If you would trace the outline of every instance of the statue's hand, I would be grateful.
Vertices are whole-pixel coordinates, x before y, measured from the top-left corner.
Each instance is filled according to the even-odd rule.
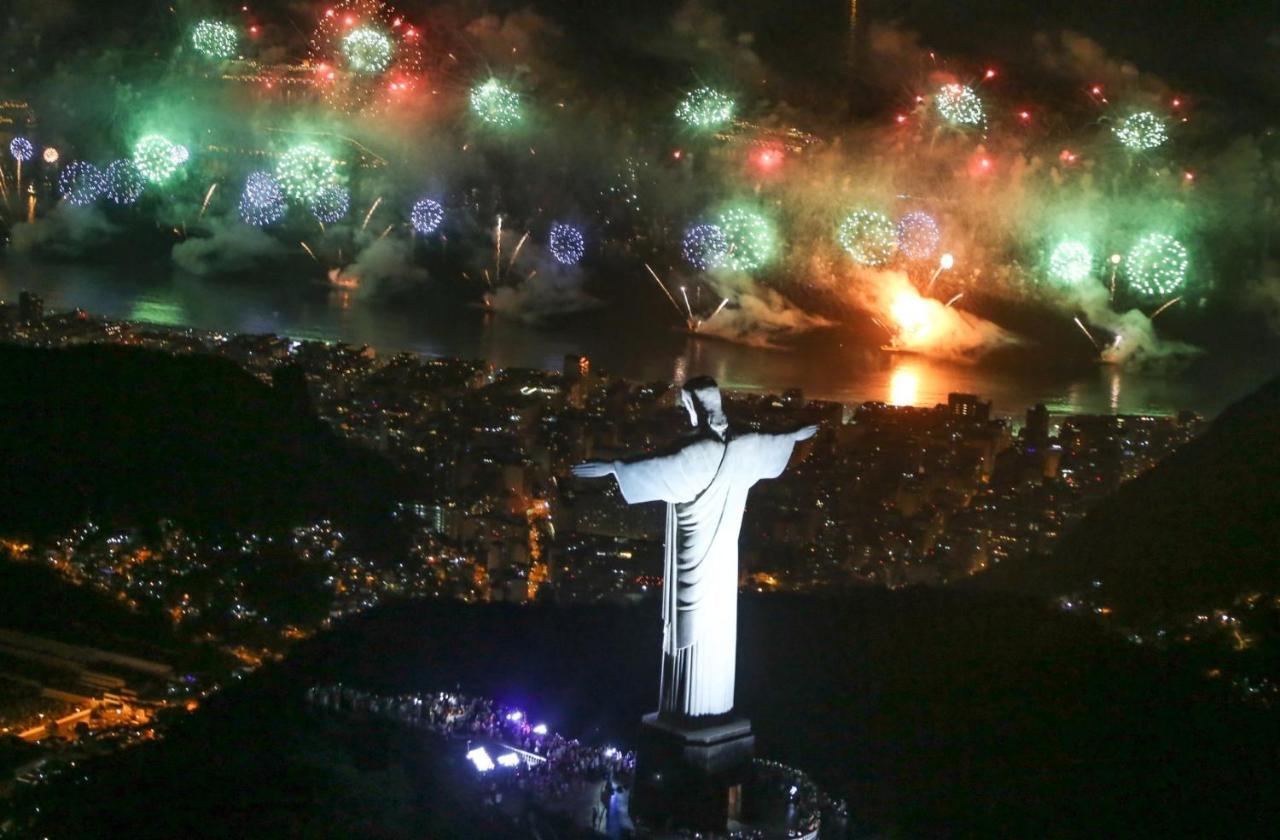
[[[578,478],[599,478],[613,475],[616,471],[613,462],[593,461],[589,461],[576,465],[571,468],[572,475]]]
[[[820,428],[816,425],[807,425],[793,432],[792,435],[794,441],[802,441],[813,437]]]

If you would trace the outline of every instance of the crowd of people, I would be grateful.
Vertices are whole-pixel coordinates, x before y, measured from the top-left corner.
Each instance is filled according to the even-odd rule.
[[[532,724],[525,711],[500,704],[493,700],[443,692],[424,694],[380,695],[340,685],[314,686],[306,692],[307,701],[317,707],[338,712],[363,714],[386,718],[453,739],[466,739],[468,751],[472,742],[488,743],[524,753],[511,767],[497,766],[485,773],[488,786],[485,800],[496,805],[515,792],[534,799],[545,806],[574,805],[567,800],[586,786],[600,793],[600,803],[594,811],[593,828],[604,826],[613,796],[628,792],[634,775],[635,753],[606,746],[590,746],[548,730],[545,726]]]
[[[484,803],[497,807],[514,802],[536,802],[543,809],[585,814],[585,805],[591,803],[590,829],[617,836],[627,836],[633,828],[627,808],[634,779],[635,753],[608,746],[590,746],[548,730],[545,725],[533,724],[524,711],[492,700],[445,692],[422,694],[381,695],[338,684],[311,687],[306,693],[307,701],[318,708],[341,713],[375,716],[438,734],[444,738],[464,741],[468,753],[477,745],[516,754],[520,759],[509,766],[496,764],[482,772]],[[749,798],[760,808],[785,816],[786,832],[789,837],[811,837],[822,829],[848,824],[846,803],[831,799],[801,771],[777,762],[756,758]],[[730,833],[737,840],[766,837],[766,833],[743,826]]]

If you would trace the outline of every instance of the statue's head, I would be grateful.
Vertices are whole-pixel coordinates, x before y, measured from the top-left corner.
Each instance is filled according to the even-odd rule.
[[[721,393],[716,383],[711,377],[701,376],[686,381],[680,391],[681,401],[689,415],[691,424],[696,427],[707,427],[719,437],[724,437],[729,424],[724,414]]]

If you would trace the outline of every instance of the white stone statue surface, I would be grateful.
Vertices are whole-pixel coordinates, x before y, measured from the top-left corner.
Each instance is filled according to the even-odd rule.
[[[661,500],[667,503],[663,603],[664,645],[659,716],[679,718],[721,715],[731,712],[734,704],[738,567],[738,540],[748,491],[758,480],[778,477],[788,464],[795,442],[811,438],[818,428],[810,425],[786,434],[734,433],[727,424],[718,387],[709,377],[687,381],[679,393],[697,434],[667,453],[622,461],[586,463],[573,467],[573,474],[583,479],[615,475],[624,499],[631,504]]]

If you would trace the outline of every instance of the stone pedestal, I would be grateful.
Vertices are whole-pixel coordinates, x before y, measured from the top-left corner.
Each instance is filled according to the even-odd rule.
[[[638,747],[635,789],[631,798],[631,813],[650,829],[676,828],[722,832],[730,818],[736,819],[742,783],[749,777],[754,749],[754,739],[748,719],[730,717],[701,721],[694,719],[679,721],[667,720],[655,713],[644,716]]]

